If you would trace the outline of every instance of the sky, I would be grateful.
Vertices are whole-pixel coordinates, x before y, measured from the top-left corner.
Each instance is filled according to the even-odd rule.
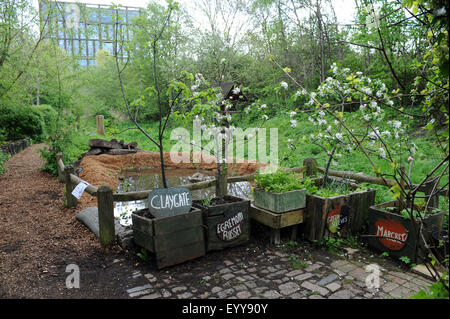
[[[355,6],[354,0],[331,0],[335,10],[338,22],[343,24],[350,23],[353,18],[353,14]],[[113,1],[109,0],[79,0],[78,2],[82,3],[99,4],[111,4],[112,2],[126,6],[146,7],[150,0],[117,0]],[[189,10],[190,14],[196,17],[200,25],[204,24],[201,20],[203,19],[195,9]],[[192,8],[192,0],[177,0],[180,4],[188,8],[190,7]],[[38,8],[38,0],[32,0],[34,4],[35,8]],[[164,3],[166,2],[163,0],[157,0],[157,2]],[[64,0],[67,2],[76,2],[71,0]]]

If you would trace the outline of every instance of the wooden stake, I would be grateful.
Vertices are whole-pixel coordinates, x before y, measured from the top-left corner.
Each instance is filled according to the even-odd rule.
[[[112,189],[107,186],[102,185],[97,191],[98,209],[99,231],[100,242],[103,246],[108,245],[113,243],[115,235],[114,215],[113,194]]]

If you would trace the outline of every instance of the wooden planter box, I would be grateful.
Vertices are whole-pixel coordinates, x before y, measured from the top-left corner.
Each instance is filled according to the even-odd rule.
[[[255,188],[253,193],[254,197],[253,204],[258,207],[275,213],[282,213],[290,211],[297,210],[305,208],[306,204],[306,190],[304,189],[295,190],[288,192],[282,193],[278,193],[268,192],[263,189]]]
[[[250,232],[249,210],[251,201],[233,196],[227,195],[224,198],[232,202],[214,206],[205,206],[198,200],[193,200],[193,206],[202,210],[203,216],[203,221],[206,228],[206,251],[221,250],[225,248],[237,246],[249,240]]]
[[[386,211],[386,207],[399,207],[399,201],[393,201],[369,207],[369,215],[368,242],[370,247],[381,252],[388,252],[390,256],[398,258],[405,256],[409,258],[412,263],[420,263],[424,260],[417,253],[417,246],[424,247],[423,239],[418,234],[419,229],[416,229],[410,219],[403,217],[402,215]],[[431,214],[432,208],[429,208],[430,214],[424,218],[424,227],[426,231],[426,241],[430,240],[433,232],[442,230],[444,219],[444,212],[439,212]],[[416,224],[419,226],[420,221]]]
[[[156,262],[159,269],[170,266],[205,255],[205,249],[204,230],[201,210],[192,207],[190,212],[185,214],[162,218],[148,218],[141,215],[145,214],[149,214],[148,209],[143,209],[132,213],[132,227],[136,244],[148,250],[156,255]]]
[[[368,190],[355,192],[350,194],[331,197],[322,197],[310,194],[306,194],[306,211],[303,229],[305,238],[311,241],[319,241],[324,237],[335,237],[344,235],[348,232],[355,234],[362,232],[365,225],[366,227],[369,207],[374,204],[376,190],[370,189]],[[359,186],[352,183],[349,187],[356,190]]]

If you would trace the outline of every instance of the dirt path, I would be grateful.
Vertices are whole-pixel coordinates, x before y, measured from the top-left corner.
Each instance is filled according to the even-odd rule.
[[[101,279],[102,273],[98,271],[105,268],[109,261],[117,257],[121,252],[114,250],[105,251],[99,244],[96,236],[74,218],[79,209],[65,209],[63,202],[63,187],[54,176],[42,171],[44,163],[40,156],[39,149],[45,145],[37,144],[12,157],[6,164],[7,171],[0,178],[0,298],[56,298],[61,297],[100,298],[123,297],[122,289],[115,289],[114,284],[103,283]],[[73,263],[79,265],[81,274],[92,289],[66,289],[66,266]],[[104,278],[106,282],[115,282],[109,278]]]

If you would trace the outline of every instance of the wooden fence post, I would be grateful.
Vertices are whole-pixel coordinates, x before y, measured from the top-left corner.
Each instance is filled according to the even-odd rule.
[[[115,234],[114,215],[113,200],[113,194],[112,189],[107,186],[102,185],[97,191],[98,209],[99,231],[100,242],[103,246],[111,244],[114,240]]]
[[[315,159],[311,158],[306,158],[303,162],[303,166],[306,167],[306,170],[304,174],[306,176],[315,176],[317,173],[317,162]]]
[[[69,165],[65,167],[64,172],[65,192],[65,206],[68,207],[74,207],[77,205],[78,201],[76,197],[75,197],[71,194],[76,185],[71,181],[70,174],[76,174],[72,165]]]
[[[106,136],[103,122],[104,116],[102,115],[97,115],[96,118],[96,120],[97,134],[105,136],[105,134]]]
[[[56,162],[58,174],[58,178],[59,182],[64,182],[64,173],[63,171],[59,165],[59,161],[60,159],[63,163],[63,155],[60,151],[56,156]]]

